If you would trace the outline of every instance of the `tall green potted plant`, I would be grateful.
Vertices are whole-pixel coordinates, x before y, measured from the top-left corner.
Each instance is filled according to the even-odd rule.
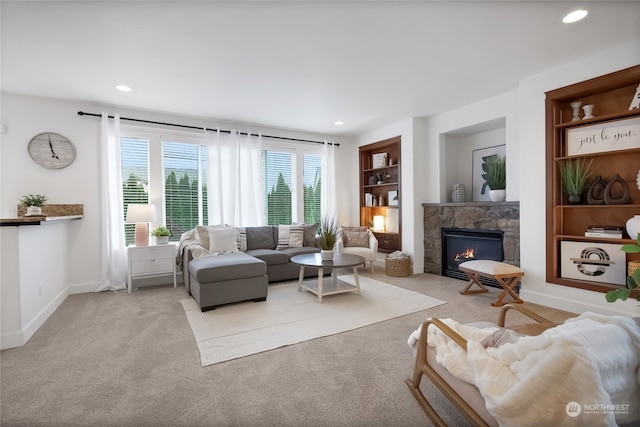
[[[577,159],[567,159],[563,160],[558,163],[559,167],[562,185],[564,191],[567,195],[567,200],[569,204],[579,204],[581,201],[581,196],[591,176],[591,172],[590,170],[593,160],[594,159],[575,158]]]
[[[506,157],[497,155],[489,158],[484,166],[485,173],[484,176],[487,183],[490,189],[489,195],[492,201],[503,201],[506,197]]]
[[[322,260],[332,260],[334,252],[333,250],[335,245],[338,228],[338,224],[335,217],[326,217],[321,220],[319,228],[319,242],[321,250],[321,256]]]

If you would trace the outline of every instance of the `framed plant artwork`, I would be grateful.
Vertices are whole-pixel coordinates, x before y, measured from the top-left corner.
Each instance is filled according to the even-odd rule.
[[[392,191],[388,191],[388,205],[391,206],[398,206],[398,191],[396,190],[390,190]]]
[[[500,156],[506,156],[506,145],[504,144],[485,148],[473,150],[472,157],[472,201],[490,201],[489,192],[490,188],[488,186],[485,178],[487,162],[490,158]]]

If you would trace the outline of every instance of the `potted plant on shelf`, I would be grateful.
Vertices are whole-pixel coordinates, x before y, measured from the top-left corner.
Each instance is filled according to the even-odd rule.
[[[606,292],[605,297],[607,302],[614,302],[619,299],[624,301],[629,297],[634,290],[638,288],[638,284],[640,284],[640,268],[636,268],[632,271],[629,271],[629,274],[626,279],[626,283],[624,288],[620,288]],[[619,249],[626,253],[640,253],[640,233],[638,233],[636,237],[636,244],[625,244]],[[636,293],[636,300],[640,301],[640,293]]]
[[[27,207],[27,215],[41,215],[42,213],[41,209],[42,207],[48,199],[45,195],[41,194],[28,194],[24,196],[20,201],[23,205]]]
[[[333,250],[336,242],[336,238],[338,227],[335,217],[322,219],[319,228],[319,242],[321,250],[321,260],[333,260]]]
[[[567,159],[563,160],[558,163],[560,171],[561,180],[563,189],[567,195],[567,200],[569,204],[579,204],[581,201],[581,196],[588,181],[591,175],[590,169],[593,161],[593,159],[588,160],[581,158],[574,159]]]
[[[503,201],[506,196],[506,158],[503,156],[495,156],[489,158],[483,167],[486,173],[484,175],[486,182],[490,189],[489,194],[492,201]]]
[[[167,228],[163,226],[159,226],[153,230],[151,234],[156,238],[156,243],[159,244],[167,244],[169,241],[169,237],[173,235],[172,234],[171,231]]]

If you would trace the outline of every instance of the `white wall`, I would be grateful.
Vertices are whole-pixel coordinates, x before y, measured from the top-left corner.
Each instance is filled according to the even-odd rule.
[[[602,293],[589,291],[547,283],[545,268],[546,259],[544,233],[540,232],[545,229],[545,190],[544,186],[545,166],[545,111],[544,106],[545,92],[632,66],[640,64],[640,39],[639,39],[565,65],[530,77],[520,82],[520,101],[519,110],[522,118],[519,138],[521,150],[520,172],[522,193],[521,204],[521,267],[526,271],[520,296],[526,300],[578,313],[592,311],[607,314],[623,314],[639,316],[640,312],[640,303],[634,300],[620,301],[613,304],[606,303]]]
[[[12,217],[21,196],[27,193],[45,193],[49,198],[49,203],[84,203],[84,218],[71,231],[69,246],[70,269],[68,279],[71,292],[87,291],[95,289],[98,283],[100,260],[100,226],[98,141],[100,130],[100,119],[95,117],[79,117],[77,111],[97,113],[104,111],[128,117],[213,128],[234,129],[279,136],[322,141],[334,139],[324,135],[318,135],[200,118],[176,116],[145,111],[128,110],[111,106],[2,93],[1,100],[2,124],[7,126],[7,132],[0,135],[0,217]],[[74,163],[62,170],[47,170],[34,163],[27,153],[27,145],[30,139],[37,134],[46,131],[57,132],[71,139],[77,147],[77,157]],[[341,144],[337,152],[337,180],[339,184],[353,181],[352,174],[357,172],[357,148],[354,141],[335,139]],[[351,194],[338,194],[338,201],[340,208],[350,206]],[[346,211],[338,214],[348,216],[352,212]]]
[[[42,225],[20,226],[5,226],[0,228],[2,273],[0,287],[1,320],[0,327],[0,348],[4,349],[23,345],[58,307],[72,291],[68,284],[70,261],[69,247],[70,238],[82,220],[46,222]]]

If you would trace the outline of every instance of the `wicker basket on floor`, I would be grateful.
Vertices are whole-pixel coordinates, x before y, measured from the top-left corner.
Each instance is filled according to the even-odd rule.
[[[398,277],[404,277],[409,276],[412,274],[411,270],[410,257],[400,258],[391,258],[390,259],[388,255],[385,259],[385,274],[389,276]]]

